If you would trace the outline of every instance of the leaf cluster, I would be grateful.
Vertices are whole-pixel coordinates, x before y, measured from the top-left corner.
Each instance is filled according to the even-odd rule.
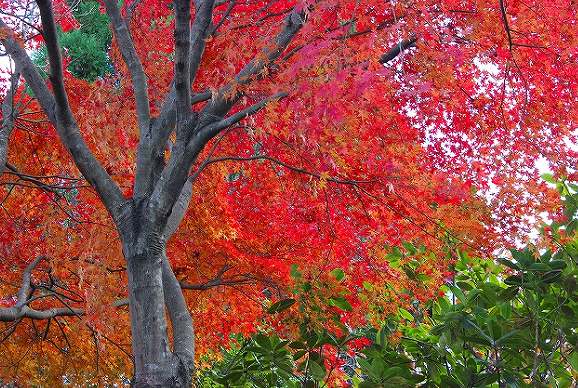
[[[511,250],[509,256],[489,260],[458,252],[454,277],[443,286],[444,296],[435,301],[415,305],[408,309],[400,308],[384,322],[381,328],[339,328],[344,330],[340,336],[325,329],[316,329],[304,322],[296,339],[282,339],[270,328],[251,338],[243,339],[243,345],[225,352],[225,359],[202,376],[218,386],[307,386],[316,387],[328,385],[332,374],[359,388],[428,386],[439,387],[520,387],[575,386],[578,374],[578,285],[578,239],[572,226],[576,219],[576,207],[566,206],[566,223],[552,223],[551,227],[568,235],[569,227],[574,237],[556,249],[541,250],[531,247],[519,250]],[[312,291],[310,286],[297,291],[296,299],[281,300],[269,307],[269,313],[277,314],[291,308],[303,294]],[[326,308],[336,307],[335,316],[352,308],[349,304],[342,304],[340,299],[327,297]],[[567,205],[575,203],[577,195],[568,185],[561,192]],[[362,349],[356,348],[353,340],[368,337],[370,344]],[[340,268],[330,272],[340,282],[346,275]],[[295,267],[291,273],[299,279],[301,274]]]

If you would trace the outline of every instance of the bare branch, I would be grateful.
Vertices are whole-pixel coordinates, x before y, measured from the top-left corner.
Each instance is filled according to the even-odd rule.
[[[151,131],[155,137],[154,144],[159,144],[159,146],[164,146],[174,127],[176,122],[175,101],[175,95],[174,84],[167,95],[164,102],[162,103],[161,110],[158,117],[154,121]],[[209,100],[212,95],[211,91],[205,91],[203,92],[197,93],[191,96],[191,104],[195,104],[201,102]]]
[[[128,68],[131,77],[135,98],[139,127],[141,132],[148,131],[150,119],[149,100],[147,85],[147,80],[139,57],[137,53],[127,24],[121,15],[115,0],[104,0],[107,13],[111,21],[111,25],[118,45],[124,61]]]
[[[14,127],[14,122],[16,115],[16,111],[14,101],[14,94],[17,88],[20,75],[20,72],[17,67],[16,71],[10,76],[10,86],[5,96],[1,106],[2,120],[0,123],[0,174],[4,169],[7,159],[9,140],[10,136]]]
[[[81,187],[89,187],[88,185],[84,186],[83,185],[69,184],[53,184],[47,183],[39,179],[39,177],[34,176],[22,173],[14,166],[9,163],[6,163],[6,173],[18,177],[21,181],[29,182],[41,189],[47,192],[50,192],[59,196],[62,194],[59,190],[66,190],[77,189]],[[52,176],[48,178],[64,179],[73,182],[77,182],[82,180],[74,178],[69,178],[57,176]]]
[[[168,218],[187,178],[189,169],[205,146],[219,131],[247,116],[247,112],[240,115],[235,114],[224,120],[220,120],[232,107],[241,95],[241,91],[237,90],[237,85],[247,85],[255,78],[261,76],[263,70],[278,58],[302,27],[305,20],[305,11],[293,11],[285,20],[283,29],[274,40],[273,44],[265,48],[238,73],[232,81],[212,95],[212,98],[202,111],[196,124],[195,130],[184,152],[173,152],[168,164],[164,169],[152,194],[148,205],[152,215],[149,221],[152,229],[160,229],[150,231],[156,233],[163,232]],[[255,106],[255,112],[263,106]],[[211,127],[216,121],[222,122]]]
[[[204,0],[197,7],[195,18],[190,34],[191,47],[190,56],[190,82],[193,83],[196,78],[206,44],[206,40],[210,33],[210,29],[215,0]]]
[[[32,90],[38,102],[51,122],[56,126],[55,105],[54,98],[28,55],[23,47],[21,47],[13,30],[0,18],[0,30],[4,33],[0,35],[0,41],[4,46],[8,55],[20,68],[20,70],[28,85]]]
[[[142,1],[143,0],[133,0],[131,4],[127,7],[126,12],[125,23],[129,23],[132,18],[135,11],[138,6]]]
[[[235,278],[227,279],[219,278],[215,278],[205,283],[199,284],[192,284],[184,282],[180,282],[181,289],[190,290],[203,291],[208,290],[212,288],[224,286],[235,286],[253,284],[257,283],[258,279],[251,275],[242,275]]]
[[[298,12],[294,10],[285,18],[284,27],[274,40],[273,44],[266,47],[239,71],[239,72],[229,83],[218,90],[212,97],[210,102],[201,113],[203,119],[209,122],[215,121],[215,117],[223,117],[232,107],[237,101],[242,94],[242,88],[238,87],[246,85],[262,75],[263,70],[277,59],[301,29],[305,21],[305,11]],[[205,126],[208,122],[201,122]]]
[[[175,28],[174,32],[175,40],[175,80],[176,102],[177,126],[184,122],[190,113],[191,105],[191,82],[190,67],[191,63],[190,58],[190,0],[175,0]]]
[[[250,274],[242,274],[224,277],[225,273],[234,267],[227,265],[223,266],[213,278],[202,283],[189,283],[185,281],[178,282],[165,256],[163,264],[163,285],[167,307],[172,306],[169,310],[172,324],[180,325],[190,319],[185,301],[178,296],[176,286],[184,290],[203,291],[218,287],[225,286],[233,287],[243,285],[254,284],[258,282],[271,283],[270,280],[260,278]],[[58,308],[51,308],[43,310],[38,310],[28,307],[29,303],[40,298],[29,298],[31,290],[31,274],[34,269],[45,256],[40,256],[30,263],[24,271],[22,276],[23,280],[18,295],[18,301],[14,307],[6,308],[0,308],[0,322],[16,322],[26,318],[34,320],[47,320],[58,317],[81,317],[86,313],[83,309],[72,307],[56,294],[49,295],[55,297],[66,307]],[[187,336],[178,338],[180,351],[184,354],[191,351],[188,345],[192,340],[192,331]],[[128,306],[129,300],[125,298],[117,300],[111,304],[114,308]],[[177,301],[179,307],[174,306]]]
[[[83,313],[82,310],[68,307],[66,308],[52,308],[44,310],[36,310],[28,307],[30,293],[32,288],[31,281],[32,272],[37,265],[46,257],[42,256],[39,256],[28,265],[23,272],[22,277],[22,283],[18,293],[18,299],[14,307],[6,308],[0,308],[0,321],[5,322],[19,321],[23,318],[28,318],[36,320],[53,318],[59,316],[75,316]]]
[[[246,161],[267,161],[284,167],[294,172],[299,173],[332,183],[350,185],[356,186],[362,184],[367,184],[374,183],[378,180],[362,180],[342,179],[331,177],[324,177],[322,174],[305,169],[300,167],[296,167],[289,164],[278,159],[264,155],[257,155],[248,157],[228,156],[208,159],[203,167],[220,162],[225,162],[229,161],[233,162]]]
[[[178,149],[182,151],[190,135],[191,130],[188,124],[189,113],[191,109],[191,104],[210,98],[211,92],[204,92],[190,98],[190,92],[191,86],[197,73],[205,47],[208,31],[211,24],[214,0],[206,0],[198,2],[195,18],[191,30],[189,26],[190,10],[186,0],[178,0],[185,5],[180,11],[178,5],[176,11],[180,14],[175,31],[176,46],[175,71],[175,77],[162,105],[159,117],[155,119],[146,136],[148,144],[144,143],[145,137],[141,137],[137,159],[137,177],[135,181],[135,197],[144,196],[152,191],[164,164],[163,151],[168,139],[174,128],[178,124],[177,137]],[[177,102],[180,106],[178,110],[187,113],[177,115],[176,108]]]
[[[405,39],[401,41],[395,46],[393,47],[387,52],[382,55],[379,60],[380,63],[385,64],[396,58],[400,54],[407,49],[415,46],[417,41],[417,37],[413,36],[411,38]]]
[[[18,294],[18,299],[16,307],[21,307],[26,305],[30,293],[31,287],[31,276],[32,272],[37,265],[46,257],[43,256],[39,256],[34,260],[27,266],[23,272],[22,277],[22,284]]]
[[[0,26],[6,33],[2,35],[2,41],[12,59],[19,65],[26,80],[49,119],[54,123],[60,139],[71,155],[77,167],[97,192],[114,219],[118,217],[118,208],[124,200],[118,187],[92,153],[82,137],[72,114],[64,86],[62,63],[57,39],[56,28],[50,0],[39,0],[38,4],[43,27],[43,32],[50,64],[50,80],[55,95],[51,94],[23,47],[16,42],[14,32],[0,20]]]
[[[212,138],[224,129],[233,125],[237,123],[247,117],[256,113],[265,107],[269,103],[273,101],[279,100],[287,96],[289,94],[284,92],[280,92],[259,102],[228,117],[215,123],[209,125],[202,129],[200,136],[207,136],[210,138]]]
[[[512,49],[513,45],[513,41],[511,33],[511,30],[509,26],[509,22],[508,21],[506,8],[503,0],[499,0],[500,10],[505,29],[507,36],[510,52]]]
[[[27,318],[35,320],[45,320],[57,317],[70,316],[79,316],[84,314],[84,310],[73,308],[52,308],[45,310],[37,310],[29,308],[25,306],[21,309],[9,308],[0,309],[0,321],[5,322],[9,322],[19,320],[23,318]]]
[[[192,195],[192,186],[193,180],[187,179],[176,202],[173,207],[170,215],[167,221],[164,233],[165,240],[168,241],[177,229],[185,215],[189,205]]]
[[[173,272],[167,257],[164,255],[162,262],[162,277],[164,300],[171,323],[172,328],[174,352],[184,361],[191,365],[194,361],[194,346],[195,340],[191,314],[190,313],[179,283]]]
[[[223,117],[238,99],[240,92],[232,94],[230,93],[234,85],[247,85],[254,77],[258,77],[266,66],[275,61],[288,45],[303,25],[305,16],[304,12],[293,11],[284,21],[284,26],[280,33],[274,39],[273,44],[265,48],[257,55],[234,77],[232,81],[218,90],[215,94],[210,96],[212,102],[206,106],[202,114],[210,121],[214,121],[214,117]],[[159,132],[163,132],[157,142],[163,146],[170,133],[171,122],[174,122],[174,86],[163,103],[159,117],[155,124],[155,129]]]
[[[236,4],[236,0],[230,0],[227,8],[221,17],[221,18],[217,24],[212,27],[211,28],[209,32],[209,36],[215,35],[216,34],[218,30],[228,18]]]

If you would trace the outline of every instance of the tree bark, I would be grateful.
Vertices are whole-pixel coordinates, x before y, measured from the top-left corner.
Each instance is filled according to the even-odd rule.
[[[172,373],[172,357],[167,336],[167,328],[164,309],[164,298],[162,284],[162,257],[158,255],[127,257],[128,283],[133,355],[135,368],[134,385],[138,387],[152,387],[163,386],[170,381]]]
[[[194,341],[193,322],[178,282],[166,257],[164,244],[160,243],[162,247],[161,252],[127,257],[128,286],[134,367],[133,387],[191,387],[194,368]],[[173,345],[172,350],[167,331],[166,313],[168,313],[173,331]]]

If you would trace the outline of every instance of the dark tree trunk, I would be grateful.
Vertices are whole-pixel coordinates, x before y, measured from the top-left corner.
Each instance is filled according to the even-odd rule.
[[[193,323],[180,287],[167,259],[163,243],[148,243],[153,249],[146,249],[147,254],[133,255],[127,258],[128,285],[134,367],[133,387],[191,387],[194,368],[194,342]],[[167,314],[170,319],[173,335],[171,346],[167,330]]]

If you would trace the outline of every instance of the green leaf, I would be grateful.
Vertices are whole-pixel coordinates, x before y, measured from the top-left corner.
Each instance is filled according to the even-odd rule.
[[[520,330],[515,329],[505,334],[495,341],[496,345],[499,345],[503,343],[509,338],[518,333],[519,333]]]
[[[463,292],[458,287],[451,285],[449,285],[449,287],[456,297],[463,303],[467,302],[466,301],[466,298]]]
[[[522,284],[523,280],[521,276],[517,275],[512,275],[504,280],[504,283],[511,286],[519,286]]]
[[[316,332],[312,331],[303,336],[303,337],[306,341],[309,348],[313,348],[316,344],[317,346],[318,341],[320,338]]]
[[[233,371],[226,375],[226,380],[233,383],[238,381],[243,375],[243,371]]]
[[[353,311],[352,307],[348,301],[343,297],[337,297],[335,298],[330,298],[329,301],[329,305],[334,306],[342,310],[347,311]]]
[[[344,279],[345,275],[344,271],[340,268],[336,268],[330,272],[332,276],[334,276],[336,280],[340,282],[341,281]]]
[[[368,381],[362,381],[358,386],[358,388],[380,388],[383,386],[374,382]]]
[[[414,316],[408,311],[402,308],[398,308],[399,312],[402,317],[407,320],[412,321],[414,320]]]
[[[562,271],[563,270],[553,270],[547,272],[543,275],[542,276],[541,280],[545,282],[546,283],[552,283],[559,279],[561,277]]]
[[[505,300],[503,301],[508,301],[512,299],[518,294],[519,289],[520,288],[516,286],[512,286],[505,289],[501,290],[499,295],[500,299]]]
[[[272,346],[269,338],[266,336],[262,334],[258,334],[254,339],[257,344],[264,349],[272,349]]]
[[[373,285],[370,283],[366,281],[362,281],[364,282],[362,284],[364,289],[368,291],[372,291],[373,289]]]
[[[275,345],[274,350],[279,350],[285,347],[290,341],[288,340],[283,340],[281,341]]]
[[[447,328],[448,327],[444,324],[440,324],[433,327],[432,327],[431,331],[430,331],[432,335],[438,336],[444,332]]]
[[[383,380],[386,381],[392,379],[393,377],[400,376],[403,372],[403,370],[399,367],[392,367],[385,370],[385,372],[381,375],[383,376]]]
[[[571,366],[573,369],[573,370],[578,372],[578,350],[575,348],[572,354],[568,357],[568,361]]]
[[[547,271],[551,269],[549,265],[548,264],[540,263],[533,263],[528,269],[528,270],[533,271],[543,272]]]
[[[402,244],[407,251],[412,255],[414,255],[417,253],[417,249],[414,246],[414,245],[408,242],[402,242]]]
[[[566,268],[567,264],[564,260],[553,260],[548,263],[548,264],[553,270]]]
[[[299,341],[294,341],[289,344],[289,348],[290,347],[294,349],[306,349],[306,345],[303,342]]]
[[[377,332],[376,337],[376,344],[382,347],[385,347],[387,344],[388,339],[387,338],[387,327],[384,326]]]
[[[297,264],[292,264],[290,270],[290,276],[294,279],[299,279],[302,277],[302,273],[298,270],[298,268]]]
[[[509,260],[505,258],[498,258],[498,262],[510,268],[517,270],[521,269],[520,268],[519,266],[510,260]]]
[[[556,181],[553,176],[553,174],[549,173],[545,173],[541,175],[542,179],[548,183],[555,184],[556,182]]]
[[[307,350],[301,350],[293,354],[293,359],[296,361],[303,357],[307,352]]]
[[[463,281],[459,281],[456,283],[459,288],[466,291],[471,291],[473,288],[473,286],[469,283]]]
[[[315,361],[314,361],[310,359],[308,361],[308,368],[310,373],[315,379],[320,380],[324,378],[326,373],[325,369],[326,368]]]
[[[296,299],[287,298],[289,299],[284,299],[275,303],[269,307],[268,312],[270,314],[274,314],[285,310],[292,306],[292,305],[296,303]]]

